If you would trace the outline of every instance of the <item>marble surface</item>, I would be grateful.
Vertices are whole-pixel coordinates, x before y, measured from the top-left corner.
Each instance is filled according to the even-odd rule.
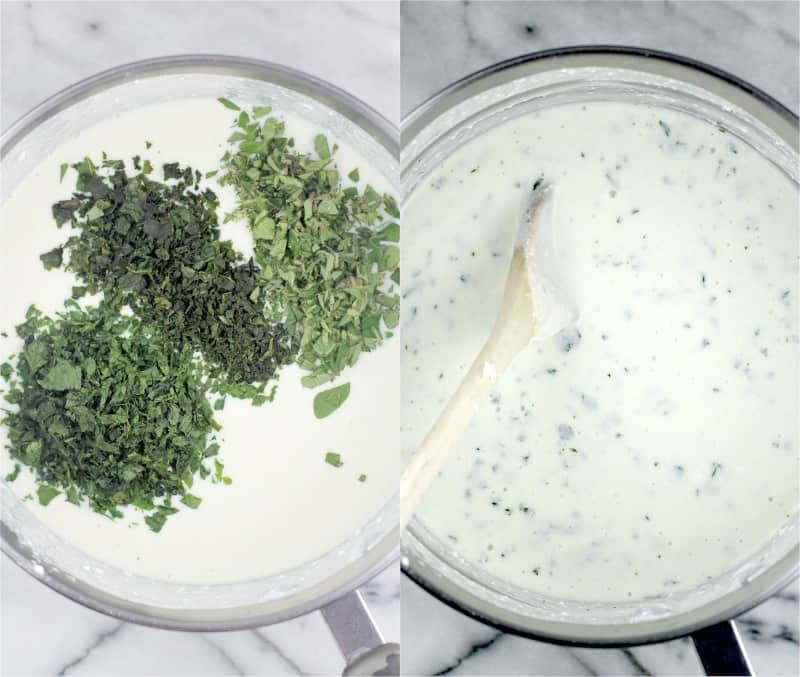
[[[225,53],[284,63],[327,80],[363,99],[396,124],[399,117],[399,12],[396,4],[311,3],[301,4],[271,3],[89,2],[3,2],[0,6],[0,76],[2,80],[0,123],[4,128],[30,108],[71,83],[108,67],[144,58],[185,53]],[[214,634],[169,632],[123,623],[86,609],[42,586],[4,557],[0,561],[0,675],[237,675],[340,674],[344,662],[319,612],[259,630]],[[399,640],[399,572],[394,566],[363,589],[368,604],[387,641]]]
[[[480,68],[517,55],[560,46],[588,44],[620,44],[662,49],[705,61],[752,82],[796,112],[798,108],[798,3],[748,2],[503,2],[435,3],[403,2],[401,9],[401,50],[402,110],[404,115],[444,86]],[[626,650],[569,649],[504,634],[455,612],[404,577],[402,584],[402,622],[403,672],[409,675],[459,674],[626,675],[687,675],[704,674],[689,639]],[[738,625],[758,675],[800,675],[798,639],[798,585],[794,585],[739,619]]]

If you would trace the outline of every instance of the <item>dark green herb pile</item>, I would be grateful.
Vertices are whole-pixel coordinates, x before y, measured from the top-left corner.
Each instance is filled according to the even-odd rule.
[[[269,106],[238,113],[238,130],[228,139],[235,147],[223,157],[221,183],[235,186],[240,207],[229,218],[246,218],[255,240],[256,261],[266,282],[266,316],[270,327],[288,332],[298,365],[311,373],[302,378],[305,386],[313,387],[334,379],[345,367],[355,364],[361,352],[372,350],[381,343],[385,331],[396,327],[399,319],[399,248],[393,244],[399,241],[399,225],[386,217],[400,217],[393,197],[379,194],[368,185],[361,193],[356,187],[343,188],[326,138],[320,134],[315,139],[316,158],[296,151],[293,140],[284,136],[284,124],[270,114]],[[222,98],[223,105],[238,110],[236,104]],[[357,170],[348,175],[354,182],[359,180]]]
[[[228,241],[220,241],[216,210],[219,202],[212,190],[198,190],[199,173],[172,163],[163,165],[164,183],[149,178],[147,164],[136,174],[129,177],[121,161],[104,159],[100,169],[88,159],[72,166],[79,172],[74,197],[55,204],[52,212],[59,226],[67,222],[80,229],[64,246],[42,256],[45,266],[60,266],[64,250],[70,254],[65,268],[75,272],[84,285],[74,290],[73,296],[103,291],[105,301],[112,309],[129,305],[145,322],[157,325],[170,342],[179,349],[188,348],[201,353],[214,390],[239,396],[256,396],[279,367],[292,359],[285,330],[277,323],[268,323],[263,314],[265,281],[258,267],[252,261],[244,261]]]
[[[32,306],[16,331],[25,344],[14,365],[3,363],[0,373],[9,384],[6,400],[17,408],[5,411],[1,422],[8,427],[10,456],[32,468],[40,484],[38,492],[40,502],[46,504],[62,491],[68,501],[79,505],[84,498],[97,511],[115,518],[121,516],[120,507],[132,504],[150,513],[144,518],[150,528],[159,532],[167,516],[177,511],[171,500],[177,496],[189,507],[196,508],[201,500],[187,492],[196,472],[205,477],[212,473],[203,463],[219,449],[216,443],[206,447],[207,437],[216,427],[204,388],[197,378],[189,348],[176,352],[156,330],[103,304],[85,310],[68,300],[65,311],[50,319]],[[216,460],[212,479],[230,482],[222,476],[222,465]]]

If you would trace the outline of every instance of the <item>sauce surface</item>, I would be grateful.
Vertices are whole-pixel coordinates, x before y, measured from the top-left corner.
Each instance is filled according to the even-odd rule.
[[[403,449],[410,455],[438,415],[489,334],[502,293],[521,211],[533,183],[542,175],[555,185],[553,246],[564,292],[579,314],[574,325],[554,337],[528,346],[496,385],[425,498],[418,515],[451,549],[501,579],[550,596],[587,601],[618,601],[657,596],[698,585],[740,563],[797,513],[798,491],[798,194],[796,185],[750,147],[723,130],[673,110],[612,102],[559,107],[509,121],[462,146],[418,184],[403,211]]]
[[[198,510],[183,509],[171,517],[161,533],[152,533],[142,522],[142,513],[130,507],[124,519],[113,520],[65,501],[62,493],[45,508],[33,500],[24,504],[57,535],[100,560],[144,576],[189,583],[213,583],[246,580],[282,572],[311,561],[344,542],[382,508],[395,491],[399,467],[399,340],[390,339],[374,352],[364,354],[332,384],[351,382],[351,396],[336,413],[320,421],[313,416],[312,401],[317,391],[300,386],[301,371],[294,365],[280,371],[276,401],[257,407],[230,397],[216,418],[222,424],[220,456],[233,483],[229,486],[196,479],[191,491],[203,499]],[[59,184],[59,168],[62,162],[74,163],[88,155],[98,162],[103,150],[113,159],[149,158],[156,169],[152,176],[160,181],[162,163],[178,161],[205,172],[217,169],[236,115],[215,100],[198,99],[159,104],[128,112],[96,125],[57,148],[17,188],[0,210],[0,328],[10,335],[0,339],[0,363],[22,346],[13,330],[32,303],[48,314],[59,311],[77,279],[69,272],[44,269],[38,256],[66,240],[69,231],[56,229],[50,205],[69,196],[76,175],[71,171]],[[339,146],[335,156],[343,175],[357,166],[362,180],[382,192],[393,192],[388,181],[342,141],[329,135]],[[276,111],[300,150],[311,151],[318,129],[301,118]],[[252,252],[252,238],[244,223],[221,224],[221,234],[246,255]],[[25,467],[18,479],[9,485],[20,498],[35,492],[36,484]],[[219,221],[236,204],[231,189],[210,183],[221,199]],[[0,425],[0,471],[3,477],[13,468],[5,448],[7,430]],[[338,469],[324,462],[326,452],[340,453],[344,465]]]

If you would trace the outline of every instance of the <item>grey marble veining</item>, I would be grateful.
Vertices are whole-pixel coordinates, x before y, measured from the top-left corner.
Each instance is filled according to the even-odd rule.
[[[170,1],[156,2],[93,2],[2,2],[2,44],[0,122],[4,128],[46,97],[79,80],[111,67],[146,58],[180,54],[226,54],[270,61],[305,71],[340,87],[368,103],[397,125],[399,117],[399,9],[396,3],[310,2],[214,2],[192,3]]]
[[[798,2],[637,2],[633,1],[587,2],[562,1],[522,2],[421,2],[404,0],[401,7],[402,110],[404,115],[443,87],[483,67],[521,54],[559,47],[579,45],[627,45],[667,51],[706,62],[751,82],[793,110],[798,111]]]
[[[402,109],[404,116],[444,86],[490,64],[528,52],[573,45],[604,44],[630,45],[669,51],[709,63],[751,82],[796,112],[798,107],[798,2],[408,2],[401,4],[401,49]],[[404,577],[402,584],[403,669],[405,674],[541,675],[699,675],[704,674],[692,644],[687,639],[624,650],[569,649],[500,633],[450,609]],[[758,675],[800,675],[800,649],[798,643],[798,588],[796,584],[739,619],[738,625]]]
[[[399,117],[399,11],[396,4],[221,2],[3,2],[0,6],[0,77],[2,81],[0,127],[4,128],[36,104],[74,82],[105,69],[139,59],[173,54],[208,53],[239,55],[282,63],[318,76],[359,97],[396,124]],[[291,621],[256,630],[214,634],[170,632],[124,623],[84,608],[44,587],[4,557],[0,558],[0,675],[274,675],[340,673],[345,663],[320,613],[313,613]],[[399,640],[399,572],[394,566],[361,589],[374,618],[389,642]]]

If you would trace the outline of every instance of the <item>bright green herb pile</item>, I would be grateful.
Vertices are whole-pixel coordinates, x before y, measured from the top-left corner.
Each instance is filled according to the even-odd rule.
[[[372,350],[382,342],[385,331],[396,327],[399,319],[399,247],[399,225],[386,218],[400,216],[393,197],[379,194],[372,188],[343,187],[326,138],[319,134],[315,140],[316,158],[296,151],[293,139],[285,137],[283,123],[270,115],[269,106],[238,113],[237,130],[229,139],[234,148],[223,157],[220,183],[235,186],[239,207],[229,218],[245,218],[255,239],[255,260],[266,283],[266,317],[270,327],[287,331],[299,366],[310,373],[303,377],[304,386],[313,387],[332,380],[346,367],[355,364],[361,352]],[[221,100],[226,107],[239,109],[233,102]],[[359,178],[356,170],[349,175],[354,182]]]
[[[68,300],[65,311],[50,319],[32,306],[17,331],[25,344],[14,365],[4,363],[0,369],[9,384],[6,400],[17,407],[5,411],[2,421],[8,428],[10,456],[33,469],[40,483],[39,502],[46,504],[62,491],[68,501],[77,504],[86,499],[95,511],[118,518],[121,506],[134,505],[150,513],[144,519],[151,529],[159,531],[168,515],[177,511],[171,501],[176,497],[194,509],[201,500],[187,492],[196,473],[207,477],[211,472],[203,463],[219,449],[216,444],[206,447],[207,436],[216,429],[212,413],[188,350],[174,351],[155,329],[111,309],[107,304],[85,309]],[[222,467],[217,462],[213,478],[222,480]]]

